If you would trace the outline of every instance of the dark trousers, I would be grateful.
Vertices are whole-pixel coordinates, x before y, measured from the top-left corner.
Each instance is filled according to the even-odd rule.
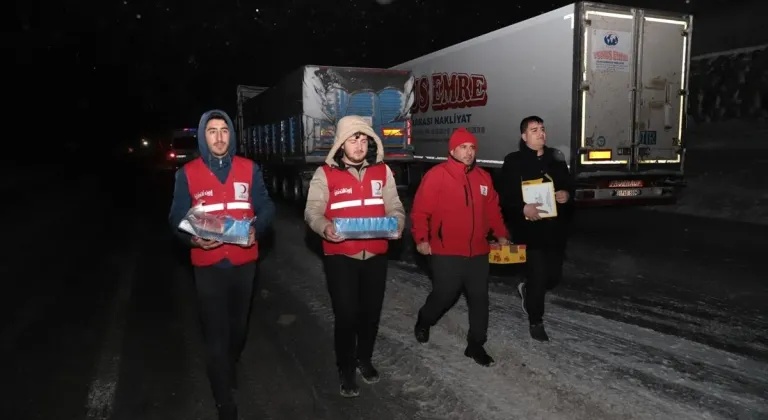
[[[489,318],[489,300],[488,283],[489,267],[488,254],[469,258],[457,256],[431,255],[430,260],[431,269],[433,276],[433,285],[432,289],[419,313],[418,325],[433,327],[444,314],[453,306],[463,289],[465,291],[469,313],[469,330],[467,339],[469,343],[483,345],[487,340],[487,334]]]
[[[252,297],[253,285],[256,272],[256,262],[228,268],[212,267],[195,267],[194,270],[203,337],[206,354],[207,370],[214,397],[217,404],[230,404],[234,402],[231,390],[234,383],[234,367],[245,345],[249,313]]]
[[[564,247],[551,247],[549,248],[535,248],[526,250],[527,260],[526,264],[527,272],[527,278],[525,290],[525,302],[530,324],[537,324],[543,321],[545,295],[547,291],[554,289],[562,281],[563,273]]]
[[[356,359],[367,361],[371,360],[379,325],[385,291],[388,263],[386,255],[378,255],[366,260],[360,260],[342,255],[330,255],[325,258],[326,281],[331,300],[335,319],[334,328],[335,349],[337,366],[341,369],[354,369]]]

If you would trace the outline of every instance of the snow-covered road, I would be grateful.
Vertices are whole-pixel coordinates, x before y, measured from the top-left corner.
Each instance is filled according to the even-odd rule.
[[[768,173],[765,169],[768,158],[768,123],[735,120],[724,122],[712,123],[690,126],[686,132],[687,151],[685,165],[687,187],[683,191],[680,199],[675,205],[651,206],[647,208],[654,210],[712,218],[768,225]]]
[[[494,285],[491,292],[491,317],[488,350],[498,361],[491,369],[481,368],[463,356],[467,327],[467,311],[463,298],[434,329],[430,343],[422,347],[411,335],[416,313],[430,289],[430,280],[409,265],[392,262],[376,358],[387,379],[381,385],[396,398],[405,398],[421,407],[420,418],[471,419],[687,419],[729,418],[752,419],[768,417],[768,364],[765,357],[754,358],[714,348],[691,340],[573,309],[593,305],[588,295],[556,294],[550,297],[546,320],[552,341],[546,344],[536,343],[529,338],[518,298],[509,287]],[[262,269],[280,276],[278,283],[310,308],[330,336],[332,329],[332,312],[323,277],[321,260],[306,247],[304,223],[284,212],[275,225],[280,235]],[[654,316],[667,319],[674,331],[675,313],[660,308]],[[764,339],[767,324],[761,316],[756,326]],[[754,344],[764,356],[768,350],[764,341]],[[686,322],[707,323],[705,318]],[[693,305],[697,302],[680,302],[681,305]]]

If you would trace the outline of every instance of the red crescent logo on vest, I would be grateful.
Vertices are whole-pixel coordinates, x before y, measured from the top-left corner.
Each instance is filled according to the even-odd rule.
[[[372,193],[371,193],[373,197],[382,197],[383,195],[383,181],[379,180],[372,180],[371,183],[371,189]]]
[[[234,192],[236,200],[249,200],[249,194],[248,190],[249,186],[248,183],[242,182],[234,182]]]

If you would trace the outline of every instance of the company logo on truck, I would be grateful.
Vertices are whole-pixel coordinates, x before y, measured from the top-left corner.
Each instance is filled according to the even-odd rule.
[[[437,111],[484,106],[488,103],[487,82],[485,75],[460,73],[434,73],[430,76],[423,76],[416,79],[415,84],[416,99],[412,109],[412,114],[426,112],[430,110]]]
[[[631,36],[628,32],[614,31],[596,29],[593,31],[592,56],[590,67],[594,70],[601,72],[629,72],[630,68]]]
[[[615,46],[619,43],[619,38],[617,34],[613,33],[609,33],[604,36],[604,41],[606,45],[611,46]]]

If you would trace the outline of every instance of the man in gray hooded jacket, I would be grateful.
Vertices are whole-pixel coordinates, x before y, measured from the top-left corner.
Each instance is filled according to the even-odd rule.
[[[331,221],[335,217],[374,217],[393,216],[397,218],[399,233],[403,231],[405,214],[391,169],[383,163],[384,149],[380,138],[365,120],[358,116],[346,116],[338,121],[334,143],[323,166],[317,169],[310,184],[305,211],[305,219],[311,229],[322,237],[325,262],[326,281],[332,302],[335,320],[334,331],[336,362],[341,381],[340,392],[343,397],[354,397],[360,394],[355,380],[356,368],[361,374],[365,383],[374,383],[379,380],[379,375],[371,362],[376,337],[378,330],[386,284],[388,239],[344,240],[338,236]]]

